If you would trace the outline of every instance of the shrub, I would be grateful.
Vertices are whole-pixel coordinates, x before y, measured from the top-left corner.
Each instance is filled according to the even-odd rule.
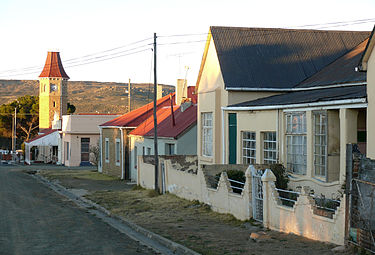
[[[288,175],[284,166],[280,164],[273,164],[269,166],[272,172],[273,172],[276,177],[276,181],[275,184],[276,188],[281,189],[287,190],[289,180]]]

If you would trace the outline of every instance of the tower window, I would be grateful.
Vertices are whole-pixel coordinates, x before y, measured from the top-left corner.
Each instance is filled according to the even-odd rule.
[[[53,105],[53,107],[56,107],[56,102],[54,100]]]

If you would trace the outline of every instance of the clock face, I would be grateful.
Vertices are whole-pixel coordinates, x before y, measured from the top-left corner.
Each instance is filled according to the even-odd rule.
[[[57,91],[57,85],[56,84],[52,84],[51,83],[50,88],[51,93],[53,91]]]

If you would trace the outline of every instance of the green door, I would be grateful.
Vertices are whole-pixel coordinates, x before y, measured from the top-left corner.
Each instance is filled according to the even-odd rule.
[[[236,164],[236,156],[237,144],[236,146],[237,138],[237,118],[236,113],[229,113],[228,115],[228,119],[229,129],[228,127],[229,133],[229,164]]]

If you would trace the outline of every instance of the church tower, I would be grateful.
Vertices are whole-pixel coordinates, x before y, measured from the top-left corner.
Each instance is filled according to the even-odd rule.
[[[48,52],[48,53],[44,68],[39,77],[39,130],[51,128],[52,122],[58,115],[61,120],[63,115],[67,115],[67,82],[69,78],[64,69],[61,61],[59,52]]]

